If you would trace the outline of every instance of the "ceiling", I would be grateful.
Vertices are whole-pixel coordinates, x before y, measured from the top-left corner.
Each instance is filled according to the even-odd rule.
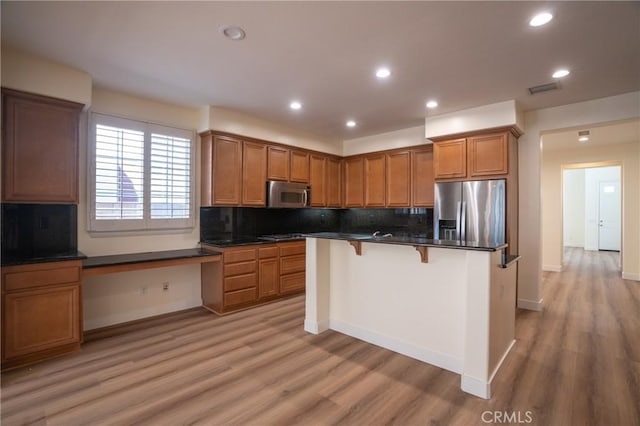
[[[589,148],[595,146],[609,145],[629,143],[640,143],[640,120],[636,119],[596,126],[588,126],[572,129],[553,132],[542,136],[543,151],[559,151]],[[578,132],[588,130],[590,133],[588,142],[582,142],[578,141]]]
[[[98,86],[188,106],[210,105],[229,108],[331,139],[349,139],[423,124],[424,117],[507,100],[515,99],[526,111],[640,90],[640,2],[323,2],[58,2],[4,1],[0,3],[2,18],[1,43],[89,72]],[[572,73],[560,81],[562,89],[530,96],[526,88],[555,81],[550,74],[559,67],[568,67]],[[221,36],[220,26],[239,25],[247,32],[244,41],[232,41]],[[553,13],[555,18],[545,26],[535,28],[528,25],[529,18],[544,9]],[[376,67],[387,64],[393,73],[386,81],[378,81],[374,75]],[[294,98],[304,104],[300,111],[291,111],[288,106]],[[426,100],[438,99],[439,107],[430,111],[425,108]],[[354,129],[344,126],[348,118],[358,123]]]

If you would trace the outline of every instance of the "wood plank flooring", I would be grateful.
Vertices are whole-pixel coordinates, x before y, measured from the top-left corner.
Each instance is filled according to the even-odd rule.
[[[2,374],[1,425],[37,424],[68,425],[228,425],[381,425],[471,425],[521,423],[544,425],[640,425],[640,282],[622,280],[616,270],[617,254],[587,252],[573,248],[567,252],[567,266],[564,272],[544,274],[543,292],[545,307],[543,312],[518,311],[516,335],[517,343],[494,381],[494,396],[488,402],[460,391],[460,376],[332,331],[316,336],[303,332],[304,297],[298,297],[220,318],[200,309],[178,313],[94,335],[80,353]]]

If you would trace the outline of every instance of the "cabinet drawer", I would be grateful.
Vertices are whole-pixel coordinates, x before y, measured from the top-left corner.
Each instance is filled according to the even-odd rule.
[[[224,264],[224,277],[230,276],[247,274],[252,273],[256,271],[256,261],[249,261],[251,262],[246,262],[231,264]]]
[[[250,274],[242,275],[224,278],[224,291],[233,291],[247,288],[252,287],[256,287],[257,281],[257,276],[254,272]]]
[[[230,292],[226,292],[224,295],[224,306],[230,306],[253,302],[257,300],[257,291],[256,287],[249,288]]]
[[[306,255],[297,255],[295,256],[291,256],[285,257],[280,259],[280,273],[283,275],[292,273],[297,272],[305,272],[305,265]]]
[[[224,263],[231,263],[248,261],[256,259],[256,251],[255,247],[250,249],[246,249],[236,250],[224,252],[223,259]]]
[[[306,242],[300,242],[298,243],[289,244],[283,245],[285,244],[279,246],[280,252],[280,256],[288,256],[302,254],[306,254]]]
[[[278,249],[277,245],[272,247],[268,247],[260,248],[259,251],[259,257],[260,259],[276,257],[278,256]]]
[[[287,293],[305,290],[305,272],[299,272],[294,274],[284,275],[280,277],[280,293]]]
[[[50,285],[78,282],[80,281],[80,267],[52,268],[50,269],[43,269],[30,271],[12,272],[5,273],[3,282],[5,291],[12,291]]]

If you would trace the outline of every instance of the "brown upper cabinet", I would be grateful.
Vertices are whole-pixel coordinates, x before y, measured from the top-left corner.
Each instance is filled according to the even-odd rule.
[[[342,161],[339,159],[330,157],[327,159],[326,170],[327,168],[326,177],[327,207],[342,207]],[[312,193],[312,200],[313,198],[313,191]]]
[[[417,207],[433,207],[434,203],[434,176],[433,153],[433,144],[420,149],[416,149],[411,152],[411,160],[412,206]]]
[[[435,179],[465,178],[467,174],[467,158],[466,139],[458,139],[454,140],[434,142],[434,173]]]
[[[506,131],[502,133],[474,136],[467,138],[468,162],[468,171],[469,177],[476,177],[496,175],[504,175],[508,173],[508,145],[509,135]]]
[[[386,154],[386,205],[389,207],[411,207],[411,157],[412,153],[409,151],[403,151]],[[415,182],[416,186],[422,182]]]
[[[327,206],[327,159],[325,156],[317,155],[310,155],[310,175],[311,197],[311,207],[323,207]]]
[[[373,155],[368,155],[364,157],[364,207],[385,207],[386,200],[385,193],[385,184],[386,160],[384,152]]]
[[[459,180],[503,176],[509,174],[509,148],[510,140],[516,141],[510,131],[504,131],[475,135],[459,139],[434,142],[434,171],[436,180]]]
[[[305,152],[292,150],[290,154],[290,181],[292,182],[309,183],[310,173],[310,157],[309,153]]]
[[[267,149],[266,145],[258,143],[243,141],[242,185],[242,204],[248,206],[266,206],[266,185],[265,187],[266,177],[267,159],[266,155]]]
[[[363,157],[359,156],[345,159],[344,163],[344,207],[364,207],[364,161]]]
[[[242,140],[226,136],[221,136],[210,133],[205,133],[200,135],[202,140],[201,175],[201,205],[205,206],[220,205],[240,205],[242,196],[242,170],[243,144]]]
[[[267,151],[267,176],[268,180],[290,181],[290,150],[286,148],[278,146],[268,146]]]
[[[3,127],[2,136],[2,169],[3,173],[2,202],[76,204],[78,200],[78,161],[79,139],[79,119],[83,104],[8,89],[2,88]]]

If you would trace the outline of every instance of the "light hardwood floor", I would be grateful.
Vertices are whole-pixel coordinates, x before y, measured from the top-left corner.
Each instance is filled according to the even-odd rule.
[[[480,425],[506,412],[511,420],[540,425],[640,425],[640,282],[622,280],[616,270],[617,254],[585,252],[575,248],[567,252],[567,268],[561,273],[545,273],[543,286],[544,312],[518,311],[516,344],[494,382],[494,396],[489,402],[461,392],[459,376],[332,331],[316,336],[303,332],[304,298],[298,297],[221,318],[197,309],[95,335],[80,353],[2,374],[1,425],[32,424],[81,425],[120,424],[172,425],[184,424],[301,425],[331,424],[348,425],[396,424],[401,425]]]

